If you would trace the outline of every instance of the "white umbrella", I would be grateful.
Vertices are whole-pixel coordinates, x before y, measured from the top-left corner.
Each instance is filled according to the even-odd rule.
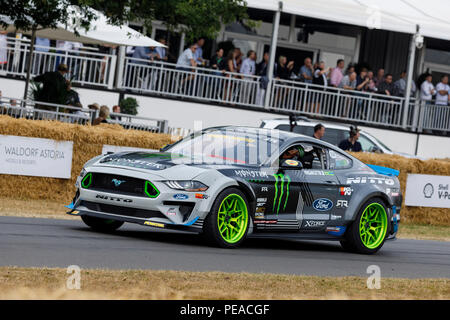
[[[164,45],[152,39],[125,25],[119,26],[111,25],[107,23],[107,19],[105,15],[95,10],[91,9],[98,19],[92,21],[88,31],[79,26],[77,28],[79,36],[74,33],[75,26],[67,24],[58,23],[57,28],[53,29],[49,28],[36,30],[36,36],[56,40],[61,40],[86,43],[103,45],[105,44],[114,45],[137,46],[160,47],[165,47]],[[14,23],[8,16],[0,15],[0,19],[10,25],[6,29],[0,26],[0,30],[5,30],[8,32],[19,32],[24,34],[31,35],[31,30],[16,30]],[[73,14],[68,20],[72,21]],[[77,13],[74,14],[76,19]],[[76,13],[76,8],[73,8]]]
[[[70,25],[73,20],[78,21],[77,16],[79,12],[77,8],[72,6],[69,10],[71,13],[67,20],[67,24],[58,23],[56,28],[39,29],[35,30],[34,35],[31,30],[16,30],[14,23],[8,16],[0,15],[0,20],[6,22],[9,26],[5,29],[0,24],[0,30],[11,32],[22,32],[20,33],[31,35],[32,41],[30,48],[30,55],[32,55],[34,50],[34,43],[35,37],[39,37],[57,40],[61,40],[79,42],[92,44],[107,45],[143,46],[152,47],[166,47],[166,46],[124,25],[120,26],[108,25],[106,16],[98,11],[91,9],[97,19],[91,21],[88,31],[79,26]],[[28,64],[25,88],[24,93],[24,99],[26,100],[28,91],[30,76],[30,72],[32,59],[29,59]],[[76,28],[79,34],[77,36],[74,31]]]

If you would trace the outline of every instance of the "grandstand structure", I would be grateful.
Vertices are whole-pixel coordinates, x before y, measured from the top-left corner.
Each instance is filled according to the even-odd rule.
[[[397,132],[450,136],[450,107],[424,103],[415,96],[397,97],[374,93],[359,92],[331,87],[323,87],[298,81],[274,79],[269,71],[269,84],[265,92],[261,90],[261,77],[229,73],[223,74],[208,68],[198,67],[180,70],[174,63],[141,61],[126,55],[126,47],[120,47],[107,55],[86,47],[75,51],[51,47],[35,51],[32,57],[32,77],[46,71],[54,71],[58,63],[65,61],[72,73],[72,81],[80,92],[84,105],[96,102],[95,98],[104,95],[111,105],[118,104],[119,97],[130,95],[155,99],[155,105],[141,105],[139,116],[149,118],[173,120],[158,107],[163,99],[168,99],[164,104],[170,105],[175,100],[222,107],[226,112],[242,110],[266,113],[268,118],[276,114],[285,115],[292,114],[333,121],[350,123]],[[378,1],[379,7],[360,4],[371,1],[335,1],[326,8],[324,0],[312,2],[307,1],[257,1],[249,0],[249,18],[261,21],[260,27],[250,30],[238,22],[223,27],[218,37],[209,43],[207,48],[212,54],[220,42],[227,41],[244,51],[255,50],[259,60],[264,52],[271,51],[271,67],[281,54],[296,62],[297,67],[301,66],[305,57],[312,57],[314,61],[324,61],[327,66],[335,67],[337,59],[343,59],[347,65],[351,63],[365,63],[375,70],[382,68],[397,76],[402,70],[408,70],[408,86],[424,72],[431,72],[435,81],[443,74],[450,74],[450,24],[440,20],[438,10],[419,12],[422,7],[412,0],[404,1],[416,5],[405,13],[405,8],[394,5],[389,12],[383,9],[385,1]],[[20,97],[21,93],[17,86],[25,77],[30,44],[26,37],[8,37],[7,61],[0,66],[0,89],[4,96]],[[185,36],[180,33],[171,36],[170,51],[180,54],[186,45]],[[156,39],[167,34],[163,22],[154,21],[151,37]],[[130,22],[130,27],[146,32],[138,23]],[[421,36],[425,37],[424,44],[419,43]],[[416,20],[419,14],[423,20]],[[7,100],[1,104],[7,106]],[[193,126],[187,123],[186,128]]]

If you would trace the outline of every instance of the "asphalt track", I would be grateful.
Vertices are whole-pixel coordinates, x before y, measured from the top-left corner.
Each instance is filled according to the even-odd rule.
[[[338,242],[278,240],[266,239],[249,239],[238,249],[220,249],[206,246],[198,235],[171,231],[163,231],[127,223],[114,234],[105,234],[93,232],[80,221],[8,217],[0,217],[0,266],[42,267],[65,267],[75,264],[83,268],[133,269],[161,269],[199,271],[253,272],[330,276],[367,276],[367,267],[371,265],[379,265],[382,277],[423,278],[450,278],[450,242],[408,240],[402,239],[387,242],[378,254],[370,256],[347,253],[342,250]]]

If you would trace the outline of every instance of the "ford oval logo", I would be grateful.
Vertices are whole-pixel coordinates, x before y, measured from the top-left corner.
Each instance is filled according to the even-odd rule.
[[[313,206],[315,210],[322,211],[327,211],[333,208],[333,203],[331,200],[324,198],[319,198],[321,199],[317,199],[313,202]]]
[[[184,200],[188,199],[188,195],[184,194],[177,194],[173,195],[173,198],[177,200]]]

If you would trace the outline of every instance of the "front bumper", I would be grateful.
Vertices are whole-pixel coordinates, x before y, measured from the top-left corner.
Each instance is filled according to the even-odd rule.
[[[158,196],[151,198],[145,195],[137,196],[115,191],[82,186],[81,177],[76,182],[77,191],[76,196],[68,207],[70,210],[67,214],[80,216],[85,215],[134,223],[152,227],[195,231],[202,228],[203,219],[209,211],[212,198],[207,192],[185,192],[169,188],[163,181],[167,180],[159,176],[145,173],[118,168],[98,168],[85,173],[102,173],[150,181],[159,191]]]

